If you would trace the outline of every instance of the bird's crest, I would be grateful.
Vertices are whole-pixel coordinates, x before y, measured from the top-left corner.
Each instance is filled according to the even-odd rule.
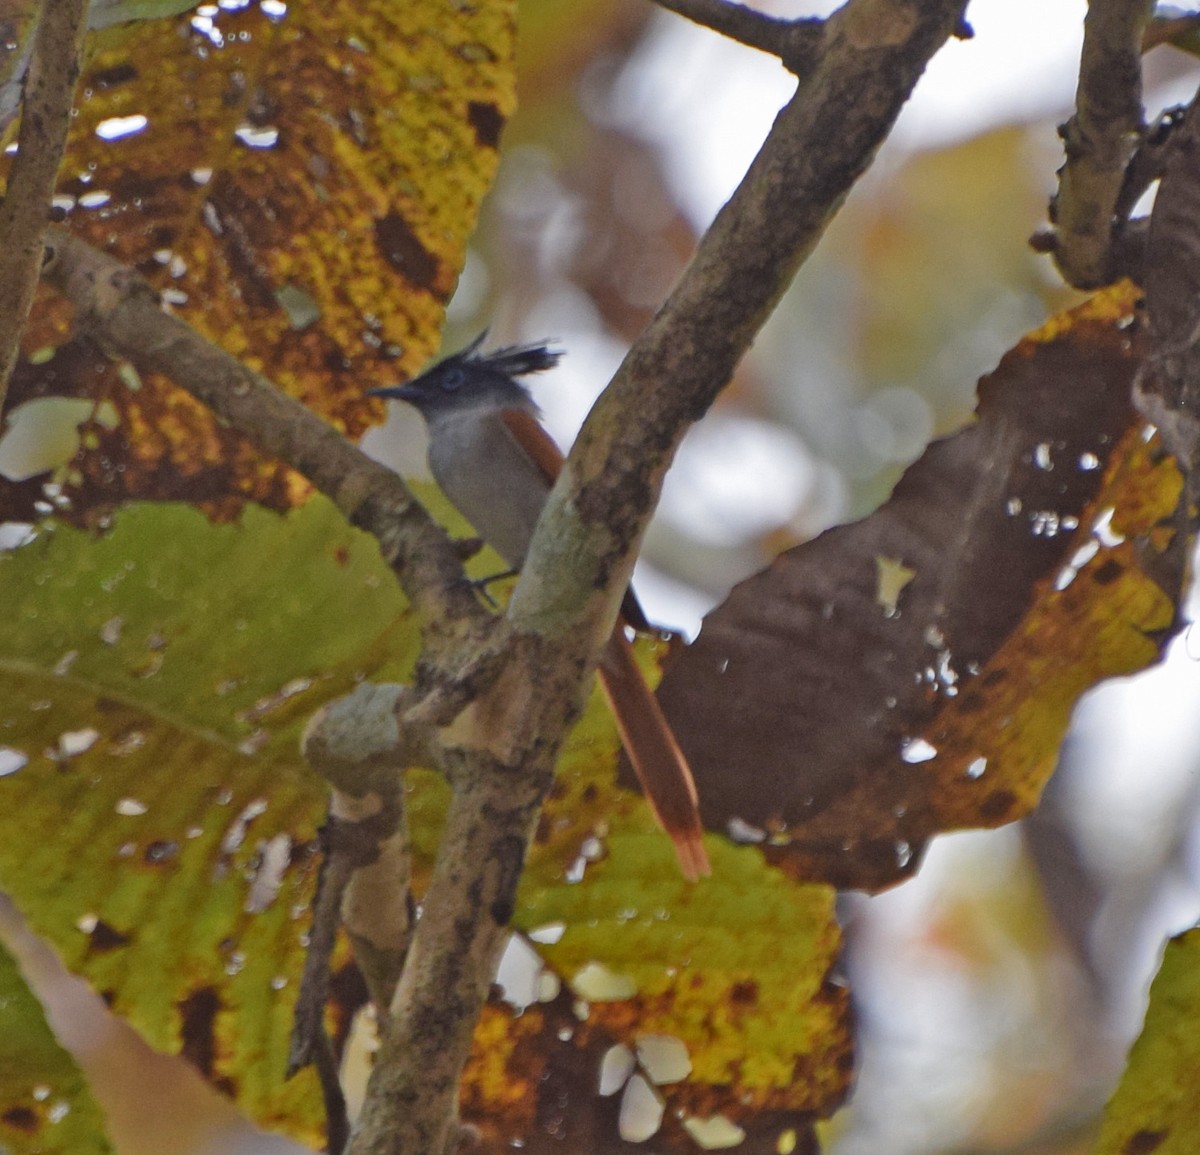
[[[488,330],[484,330],[478,337],[458,352],[445,359],[443,365],[454,361],[487,368],[513,378],[554,368],[562,356],[564,351],[550,348],[547,342],[504,347],[485,353],[479,351],[488,334]]]

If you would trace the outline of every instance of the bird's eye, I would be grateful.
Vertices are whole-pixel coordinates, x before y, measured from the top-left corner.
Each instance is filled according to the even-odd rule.
[[[454,367],[446,370],[441,377],[441,385],[444,390],[451,391],[456,390],[462,386],[465,381],[465,372],[460,368]]]

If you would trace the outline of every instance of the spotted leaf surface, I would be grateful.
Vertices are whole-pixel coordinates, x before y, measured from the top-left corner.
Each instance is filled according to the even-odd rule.
[[[319,1098],[307,1074],[284,1084],[287,1039],[317,863],[314,833],[323,816],[325,790],[295,754],[300,730],[314,709],[365,679],[396,682],[411,674],[417,630],[372,540],[347,527],[329,504],[319,497],[284,517],[250,507],[237,525],[213,525],[188,506],[135,505],[122,511],[102,537],[58,527],[0,558],[0,581],[12,600],[0,632],[0,798],[10,819],[0,843],[0,881],[33,926],[155,1046],[182,1054],[261,1123],[314,1141],[320,1136]],[[464,1094],[464,1111],[494,1142],[548,1143],[557,1132],[620,1142],[625,1098],[672,1104],[654,1132],[673,1149],[690,1143],[688,1127],[721,1126],[773,1137],[840,1102],[849,1073],[848,994],[832,975],[840,943],[828,887],[798,885],[765,867],[758,850],[713,842],[715,877],[695,888],[683,883],[668,842],[637,795],[614,788],[618,738],[599,693],[569,741],[535,842],[514,922],[542,953],[540,994],[522,1015],[497,1001],[482,1022]],[[432,773],[413,771],[408,806],[419,887],[427,876],[444,815],[446,789]],[[597,1095],[599,1072],[611,1048],[645,1049],[652,1037],[674,1053],[680,1078],[658,1083],[662,1070],[647,1059],[612,1095]],[[355,989],[348,972],[337,990]]]
[[[436,348],[446,301],[454,288],[478,208],[496,167],[499,133],[513,107],[514,14],[512,4],[449,5],[433,0],[314,5],[257,1],[207,6],[177,18],[122,26],[104,34],[80,83],[78,107],[56,200],[70,228],[148,275],[172,309],[207,336],[354,435],[380,410],[362,399],[365,388],[411,375]],[[207,501],[212,509],[233,509],[244,496],[286,508],[304,491],[277,463],[261,460],[234,431],[221,427],[199,406],[163,380],[136,381],[72,340],[69,314],[47,293],[36,309],[12,400],[48,393],[83,395],[108,404],[112,417],[92,422],[70,478],[78,503],[110,504],[130,496]]]
[[[657,1150],[694,1151],[696,1135],[740,1136],[753,1149],[775,1150],[791,1131],[805,1131],[812,1118],[831,1113],[847,1094],[852,1066],[848,991],[835,974],[841,943],[831,887],[799,884],[766,866],[760,850],[709,839],[713,876],[693,885],[682,880],[672,848],[639,796],[611,790],[619,745],[601,695],[596,694],[565,750],[524,874],[515,922],[542,960],[525,996],[510,996],[522,1013],[498,1004],[489,1010],[468,1074],[464,1109],[500,1151],[517,1139],[527,1148],[636,1149],[637,1142],[652,1138]],[[506,1039],[502,1064],[495,1050],[501,1029]],[[653,655],[643,650],[648,676],[655,677]],[[500,1099],[493,1092],[503,1078],[508,1093]]]
[[[0,795],[7,818],[0,846],[0,881],[38,932],[157,1048],[182,1054],[260,1123],[315,1141],[321,1134],[319,1095],[308,1074],[284,1083],[287,1039],[316,867],[315,830],[323,817],[325,789],[299,762],[297,733],[312,709],[366,677],[397,678],[411,666],[418,638],[374,541],[349,528],[329,504],[315,500],[286,518],[251,508],[239,525],[214,527],[188,506],[137,506],[123,511],[108,534],[96,538],[62,527],[0,558],[0,578],[11,608],[0,630]]]

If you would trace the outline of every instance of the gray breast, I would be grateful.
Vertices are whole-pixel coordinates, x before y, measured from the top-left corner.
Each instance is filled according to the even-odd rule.
[[[512,568],[519,570],[548,491],[545,479],[494,411],[483,413],[460,413],[436,418],[431,428],[429,464],[436,481],[453,504]]]

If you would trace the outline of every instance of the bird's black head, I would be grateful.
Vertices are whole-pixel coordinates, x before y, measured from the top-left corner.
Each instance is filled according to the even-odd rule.
[[[487,330],[463,349],[439,361],[420,375],[401,385],[371,389],[367,395],[405,400],[420,410],[429,419],[441,413],[471,409],[496,409],[515,408],[537,411],[526,388],[516,378],[555,367],[562,351],[550,349],[545,343],[506,347],[484,354],[479,351],[487,335]]]

